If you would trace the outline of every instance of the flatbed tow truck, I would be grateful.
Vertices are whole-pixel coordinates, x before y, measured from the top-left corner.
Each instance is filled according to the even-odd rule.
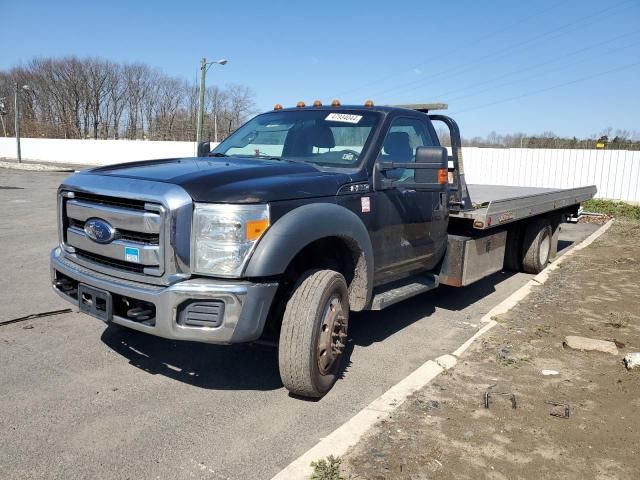
[[[301,102],[294,108],[275,108],[250,120],[211,151],[208,143],[198,145],[198,157],[147,161],[96,168],[66,178],[58,192],[59,245],[50,253],[53,290],[84,312],[105,321],[169,339],[223,344],[267,340],[277,342],[280,374],[285,387],[301,397],[321,397],[329,391],[341,372],[351,311],[379,310],[444,284],[461,288],[502,269],[538,273],[556,255],[559,225],[578,210],[580,203],[595,196],[595,186],[566,189],[530,188],[466,184],[459,129],[453,118],[429,112],[446,108],[442,103],[376,107],[371,100],[360,106],[342,106],[338,100],[326,106],[316,100],[311,107]],[[450,132],[450,150],[441,146],[432,123],[443,122]]]

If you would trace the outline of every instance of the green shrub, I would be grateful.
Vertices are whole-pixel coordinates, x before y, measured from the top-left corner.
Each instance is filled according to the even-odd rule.
[[[314,469],[310,480],[347,480],[347,478],[343,476],[340,471],[340,467],[342,460],[338,457],[331,455],[325,459],[321,459],[311,463],[311,467]]]
[[[632,205],[628,203],[620,201],[616,201],[596,199],[592,199],[582,203],[584,211],[596,213],[601,213],[615,217],[620,219],[624,219],[640,221],[640,205]]]

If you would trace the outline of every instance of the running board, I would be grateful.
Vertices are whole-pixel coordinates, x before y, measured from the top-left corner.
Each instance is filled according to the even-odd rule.
[[[371,305],[371,310],[381,310],[401,301],[437,288],[439,284],[438,276],[429,274],[422,274],[422,275],[411,277],[407,279],[389,284],[385,289],[374,294]]]

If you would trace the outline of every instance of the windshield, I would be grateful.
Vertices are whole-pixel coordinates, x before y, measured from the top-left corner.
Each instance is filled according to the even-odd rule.
[[[350,111],[303,110],[274,112],[257,116],[239,129],[226,139],[212,151],[212,155],[238,156],[277,159],[308,162],[320,165],[339,167],[352,167],[356,165],[366,143],[379,120],[379,115],[374,112]]]

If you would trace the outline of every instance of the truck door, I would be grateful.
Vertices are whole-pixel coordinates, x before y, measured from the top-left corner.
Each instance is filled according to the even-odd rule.
[[[376,268],[375,275],[375,284],[381,284],[405,276],[410,273],[431,269],[437,264],[446,246],[448,214],[445,194],[439,192],[423,191],[410,186],[404,188],[401,183],[413,184],[415,169],[395,169],[383,172],[384,177],[397,181],[395,187],[374,192],[371,221],[372,237]],[[438,145],[433,127],[421,118],[399,117],[392,121],[378,156],[377,162],[415,162],[416,147]]]

